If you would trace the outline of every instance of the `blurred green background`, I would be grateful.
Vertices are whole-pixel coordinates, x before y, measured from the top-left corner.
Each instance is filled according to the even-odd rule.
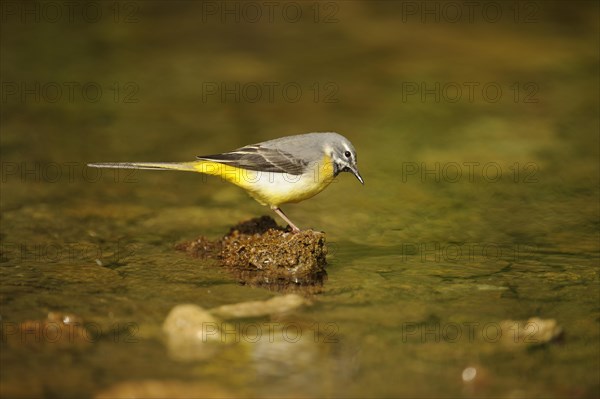
[[[281,397],[597,397],[600,388],[599,231],[599,7],[597,2],[440,2],[436,1],[252,2],[172,1],[22,2],[2,0],[0,34],[1,109],[0,118],[2,173],[1,206],[0,312],[3,328],[0,379],[3,396],[92,397],[125,381],[177,382],[182,396]],[[174,250],[175,244],[201,235],[217,238],[240,220],[270,213],[237,188],[218,179],[183,173],[138,171],[134,173],[88,170],[85,163],[108,161],[183,161],[278,137],[316,131],[338,131],[356,146],[364,188],[350,175],[341,175],[328,189],[311,200],[282,208],[301,227],[325,230],[330,248],[328,278],[313,305],[285,317],[285,321],[336,326],[336,342],[284,350],[272,357],[252,357],[235,349],[208,361],[180,362],[168,356],[159,330],[170,308],[183,302],[209,307],[279,295],[268,290],[243,286],[212,262],[195,259]],[[89,346],[11,345],[6,338],[7,328],[28,320],[43,320],[49,312],[69,312],[109,330],[115,325],[134,323],[136,342],[116,342],[106,336]],[[556,320],[565,332],[562,342],[512,350],[485,336],[480,326],[533,317]],[[476,325],[476,340],[443,336],[445,325]],[[478,371],[474,380],[465,380],[462,373],[470,366]]]

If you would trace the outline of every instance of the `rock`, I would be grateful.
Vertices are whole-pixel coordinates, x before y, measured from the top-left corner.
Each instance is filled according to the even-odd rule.
[[[227,345],[239,343],[241,338],[245,335],[243,326],[239,323],[235,324],[226,323],[221,319],[254,318],[291,311],[309,303],[307,300],[295,294],[283,295],[264,301],[252,301],[220,306],[209,311],[199,306],[191,304],[176,305],[170,312],[163,323],[163,331],[166,336],[167,346],[172,357],[177,360],[204,360],[213,356]]]
[[[259,317],[277,313],[282,313],[295,309],[308,303],[303,297],[295,294],[286,295],[275,297],[265,301],[253,301],[221,306],[210,310],[211,313],[225,319],[236,318],[242,318]]]
[[[177,249],[186,251],[196,257],[219,259],[222,266],[226,267],[244,283],[285,290],[289,285],[304,286],[321,286],[326,274],[325,270],[327,249],[324,233],[310,230],[296,232],[292,232],[279,227],[271,217],[263,217],[243,222],[231,228],[229,233],[217,241],[211,241],[203,237],[176,246]]]
[[[519,346],[523,346],[527,347],[543,345],[557,340],[563,337],[563,329],[558,324],[555,319],[542,319],[537,317],[533,317],[525,321],[503,320],[500,324],[502,332],[502,340],[505,345],[514,347]]]
[[[221,349],[223,343],[221,333],[222,322],[216,318],[206,310],[199,306],[190,304],[182,304],[174,307],[165,320],[163,324],[163,330],[166,335],[168,348],[172,357],[178,360],[189,360],[206,359],[211,357]]]
[[[263,233],[245,234],[235,230],[222,239],[221,259],[224,265],[229,266],[270,271],[273,278],[290,279],[295,282],[304,280],[316,272],[322,271],[326,263],[325,237],[323,233],[311,231],[303,231],[294,233],[271,229]]]
[[[211,241],[204,237],[200,236],[195,240],[178,244],[174,247],[178,250],[184,251],[197,258],[207,259],[208,258],[217,258],[221,248],[219,241]]]

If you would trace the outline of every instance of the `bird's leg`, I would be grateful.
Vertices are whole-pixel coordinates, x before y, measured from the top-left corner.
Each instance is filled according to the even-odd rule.
[[[280,208],[276,206],[272,206],[271,209],[276,213],[289,224],[292,229],[292,231],[297,232],[301,231],[300,230],[283,212]]]

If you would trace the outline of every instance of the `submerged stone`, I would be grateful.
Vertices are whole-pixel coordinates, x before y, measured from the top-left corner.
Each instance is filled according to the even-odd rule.
[[[561,340],[564,336],[564,329],[559,325],[555,319],[542,319],[537,317],[533,317],[526,320],[505,320],[500,323],[502,340],[504,344],[510,347],[531,347],[544,345],[553,342]]]
[[[55,312],[50,312],[46,319],[38,320],[27,320],[21,323],[3,322],[2,335],[3,342],[11,346],[50,346],[62,348],[68,346],[89,344],[99,340],[98,328],[92,323],[84,323],[80,317],[72,314],[66,314]],[[89,330],[86,328],[86,324],[96,328]]]
[[[167,346],[172,357],[178,360],[193,360],[210,358],[216,354],[221,348],[221,321],[214,317],[211,313],[199,306],[191,304],[182,304],[173,308],[163,323],[163,332],[165,333]]]
[[[205,360],[214,356],[229,345],[238,344],[248,337],[248,331],[245,325],[235,322],[226,322],[223,320],[272,316],[291,312],[310,303],[299,295],[289,294],[262,301],[251,301],[225,305],[209,310],[194,304],[180,304],[171,309],[163,324],[163,330],[170,355],[173,359],[182,361],[197,360]],[[275,323],[271,329],[271,334],[276,330],[282,334],[281,329],[288,327],[285,323]],[[260,331],[255,333],[246,343],[257,343],[262,334],[262,325]],[[265,335],[267,342],[274,337]],[[255,327],[260,326],[256,323],[250,324]]]
[[[210,310],[211,313],[225,319],[234,318],[240,318],[259,317],[274,314],[288,312],[298,308],[309,303],[301,296],[293,294],[286,294],[288,295],[278,296],[265,301],[252,301],[220,306]]]

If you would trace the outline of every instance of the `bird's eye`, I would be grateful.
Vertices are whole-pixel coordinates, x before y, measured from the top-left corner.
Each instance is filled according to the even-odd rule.
[[[351,156],[351,152],[349,151],[345,151],[344,155],[348,158],[352,157]]]

